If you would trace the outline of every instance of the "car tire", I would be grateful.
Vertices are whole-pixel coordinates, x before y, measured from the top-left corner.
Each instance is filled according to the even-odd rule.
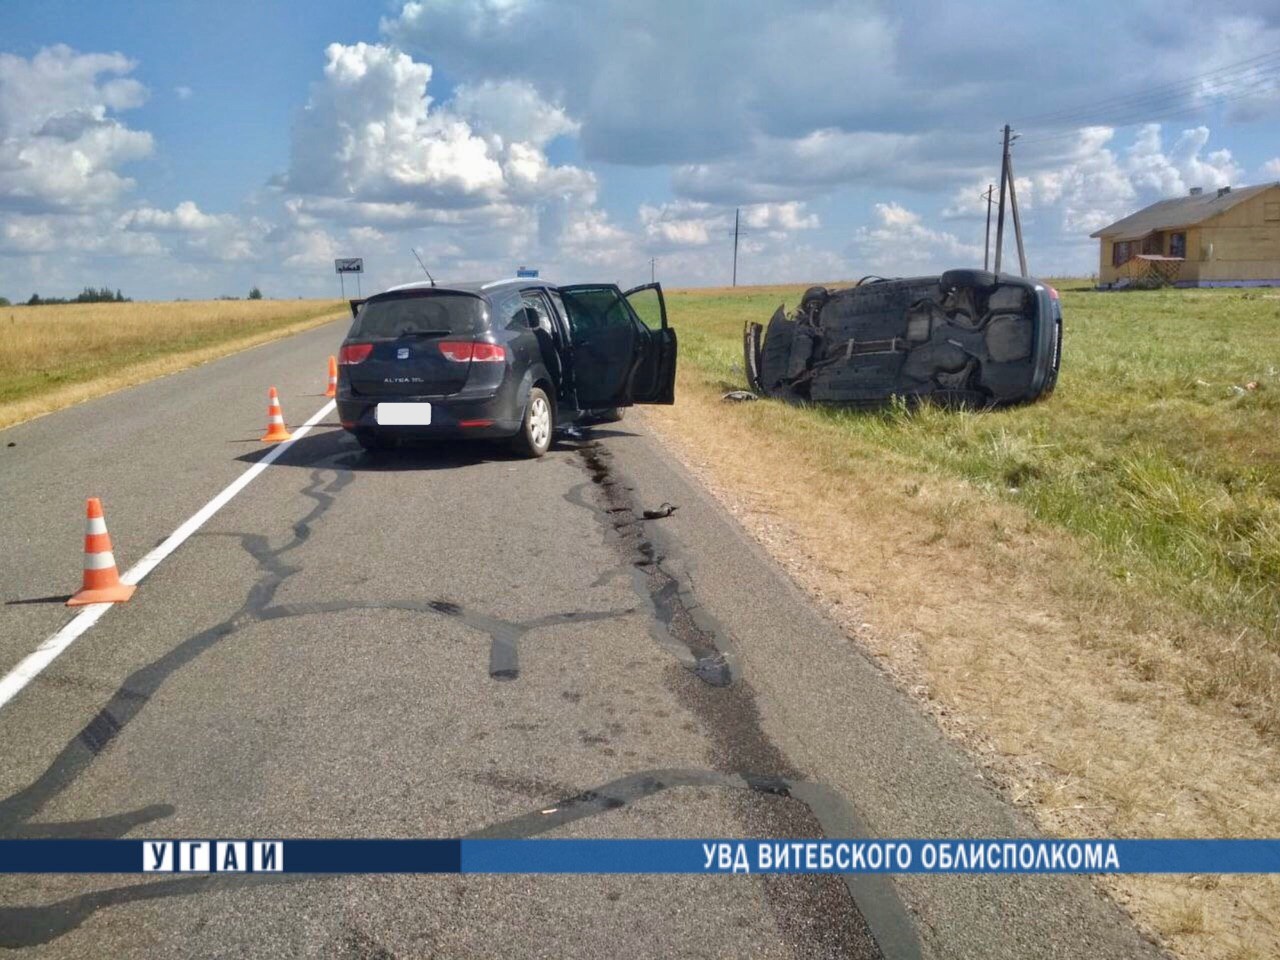
[[[394,439],[372,430],[359,430],[354,435],[357,443],[367,452],[373,455],[384,453],[391,450],[395,447]]]
[[[547,394],[541,388],[533,387],[530,392],[520,430],[513,439],[512,444],[515,450],[524,457],[538,458],[544,455],[550,447],[554,425],[554,414]]]
[[[978,290],[993,290],[999,283],[996,274],[985,270],[969,269],[956,269],[944,272],[941,276],[939,283],[942,290],[948,291],[960,288],[968,288]]]
[[[800,300],[802,312],[811,301],[824,302],[830,298],[830,292],[826,287],[818,286],[814,286],[807,289],[803,294]]]
[[[1054,392],[1059,377],[1062,346],[1062,335],[1063,329],[1060,321],[1055,326],[1055,337],[1056,341],[1054,357],[1055,361],[1047,376],[1039,398],[1046,398]]]

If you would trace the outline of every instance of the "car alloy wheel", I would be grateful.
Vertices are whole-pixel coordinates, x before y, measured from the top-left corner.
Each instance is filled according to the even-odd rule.
[[[529,425],[530,440],[537,449],[544,449],[548,446],[551,432],[551,414],[549,404],[545,397],[537,393],[530,400]]]

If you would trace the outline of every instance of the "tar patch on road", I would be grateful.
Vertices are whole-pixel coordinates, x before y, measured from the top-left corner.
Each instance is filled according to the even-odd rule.
[[[698,678],[712,686],[730,686],[738,673],[737,658],[722,627],[701,609],[691,589],[664,564],[673,557],[675,547],[664,545],[649,522],[674,515],[676,508],[667,503],[657,510],[645,510],[634,502],[631,489],[612,475],[610,453],[596,441],[577,447],[577,452],[593,483],[596,503],[585,502],[582,488],[576,488],[565,496],[569,502],[592,511],[606,528],[608,538],[624,564],[629,566],[636,591],[651,607],[654,622],[651,632],[657,642],[680,660]]]
[[[676,572],[681,559],[678,542],[657,528],[634,498],[634,490],[615,470],[610,452],[598,442],[586,442],[575,450],[591,481],[565,495],[569,502],[592,511],[622,564],[630,567],[636,592],[653,609],[653,638],[676,657],[683,668],[670,672],[670,682],[681,702],[698,720],[707,737],[715,771],[654,771],[625,777],[560,803],[549,813],[541,811],[488,829],[528,829],[549,818],[576,819],[605,811],[672,786],[710,784],[739,787],[734,804],[747,836],[787,838],[853,838],[870,836],[851,804],[825,785],[807,782],[763,730],[753,688],[745,679],[728,631],[700,605],[686,573]],[[895,959],[921,956],[917,930],[891,879],[880,876],[807,875],[763,877],[775,922],[803,954],[814,956],[887,956]],[[764,796],[798,799],[799,803],[770,803]]]

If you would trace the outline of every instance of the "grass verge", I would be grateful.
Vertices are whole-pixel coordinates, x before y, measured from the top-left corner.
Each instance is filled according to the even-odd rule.
[[[264,300],[152,303],[112,303],[0,308],[0,428],[328,322],[344,315],[346,307],[339,301],[278,301]]]
[[[646,414],[650,422],[829,611],[1052,832],[1080,836],[1275,836],[1280,829],[1276,632],[1277,437],[1274,430],[1280,351],[1271,332],[1280,320],[1280,300],[1260,293],[1181,291],[1107,295],[1064,284],[1065,364],[1058,394],[1035,407],[980,414],[898,408],[871,414],[792,408],[771,401],[723,404],[720,393],[742,386],[740,336],[743,319],[765,319],[781,298],[794,305],[802,287],[672,292],[668,306],[681,338],[680,403]],[[1280,882],[1273,878],[1121,877],[1107,882],[1143,925],[1187,957],[1280,956]]]

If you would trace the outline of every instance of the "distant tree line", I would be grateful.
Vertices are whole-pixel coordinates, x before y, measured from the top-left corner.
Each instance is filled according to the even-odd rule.
[[[131,302],[130,298],[126,298],[119,289],[113,291],[108,287],[94,288],[86,286],[81,293],[74,298],[43,298],[35,292],[25,304],[29,306],[66,304],[75,303]]]
[[[24,303],[29,306],[80,303],[117,303],[132,302],[131,298],[125,297],[120,289],[113,291],[107,287],[95,288],[86,286],[80,294],[73,298],[42,297],[36,292]],[[260,300],[264,298],[260,289],[255,286],[248,292],[247,300]],[[10,299],[0,296],[0,307],[12,306]],[[216,298],[222,300],[239,300],[239,297],[224,295]],[[181,301],[187,298],[177,298]]]

